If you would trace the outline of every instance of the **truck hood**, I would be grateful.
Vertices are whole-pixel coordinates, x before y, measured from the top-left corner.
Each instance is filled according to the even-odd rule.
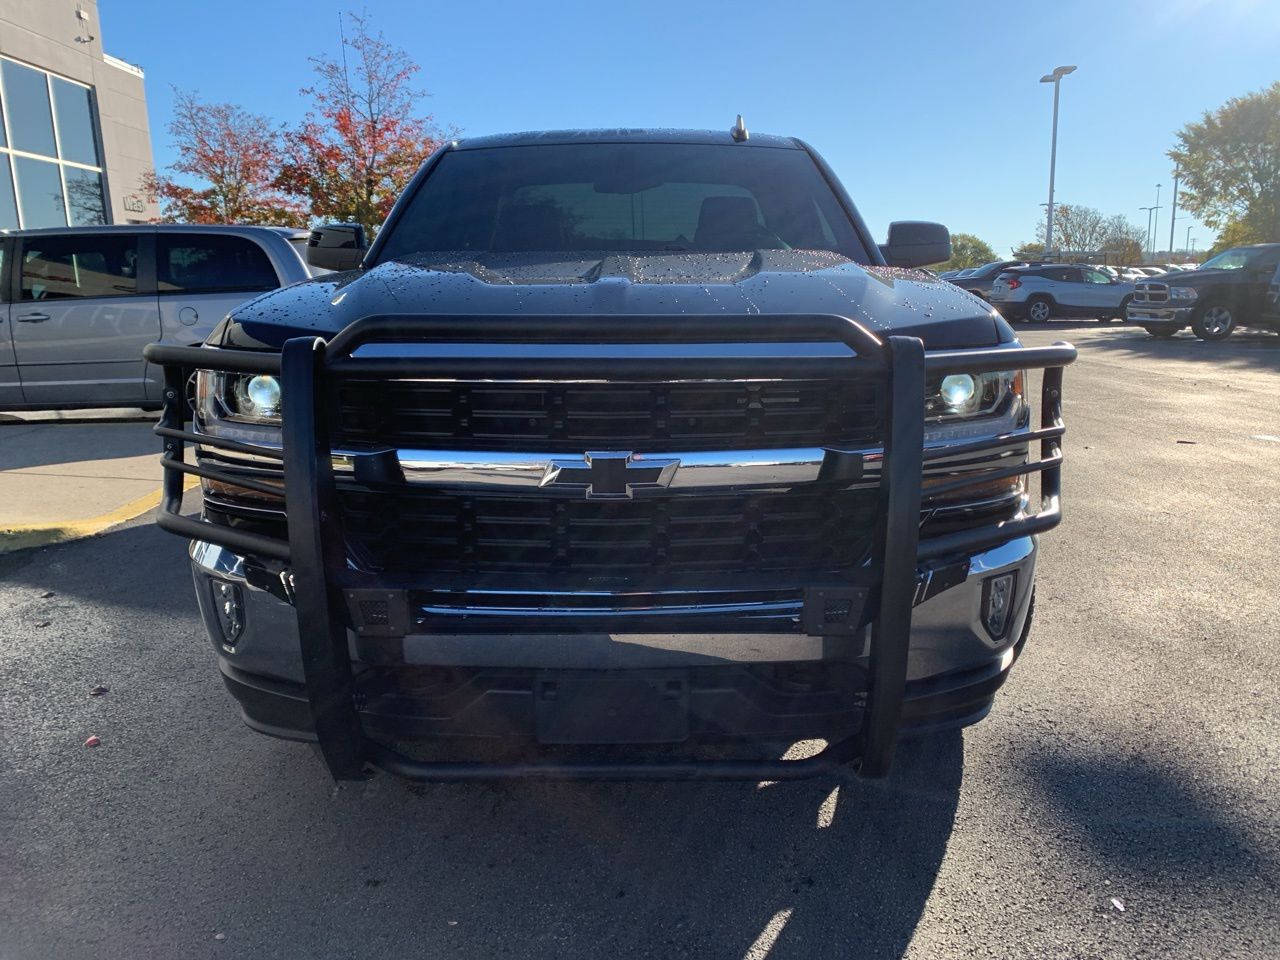
[[[1165,283],[1171,286],[1191,286],[1201,283],[1213,282],[1219,280],[1242,276],[1241,270],[1233,270],[1211,269],[1209,270],[1183,271],[1175,273],[1171,273],[1149,278],[1150,280]]]
[[[856,320],[878,335],[899,334],[920,337],[928,348],[940,349],[990,346],[1014,340],[1012,330],[986,303],[955,286],[914,270],[862,266],[829,251],[769,251],[737,253],[603,254],[429,254],[383,263],[371,269],[328,275],[268,293],[237,308],[210,336],[211,344],[250,349],[279,349],[291,336],[331,336],[358,319],[378,315],[586,315],[724,315],[727,324],[744,315],[837,314]]]

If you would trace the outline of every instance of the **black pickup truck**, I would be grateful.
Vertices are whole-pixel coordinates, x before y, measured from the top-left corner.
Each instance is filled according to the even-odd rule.
[[[1128,322],[1143,326],[1153,337],[1170,338],[1189,325],[1197,336],[1204,340],[1221,340],[1230,336],[1237,326],[1259,326],[1280,329],[1280,320],[1268,307],[1268,290],[1273,276],[1280,268],[1280,242],[1230,248],[1211,258],[1194,271],[1167,274],[1135,285],[1134,295],[1127,308]]]
[[[1038,535],[1060,522],[1062,368],[1076,356],[1069,344],[1024,349],[1002,318],[966,293],[910,268],[948,258],[950,238],[938,224],[896,222],[881,248],[822,158],[798,139],[750,135],[739,125],[731,133],[621,130],[519,134],[451,143],[429,158],[366,251],[358,228],[336,225],[313,232],[309,259],[339,272],[273,292],[234,310],[200,349],[152,345],[145,356],[165,369],[163,527],[188,539],[198,602],[224,679],[251,727],[270,735],[316,742],[335,778],[358,778],[374,767],[422,780],[516,777],[795,779],[851,763],[865,776],[884,775],[899,736],[980,720],[1026,641],[1032,616]],[[182,511],[183,474],[202,478],[200,516]],[[1031,372],[1042,371],[1041,410],[1033,423]]]

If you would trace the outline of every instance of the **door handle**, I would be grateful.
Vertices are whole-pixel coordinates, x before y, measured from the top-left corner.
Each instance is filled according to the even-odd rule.
[[[42,313],[31,313],[29,314],[21,315],[17,318],[18,322],[29,323],[42,322],[50,319],[50,315]]]

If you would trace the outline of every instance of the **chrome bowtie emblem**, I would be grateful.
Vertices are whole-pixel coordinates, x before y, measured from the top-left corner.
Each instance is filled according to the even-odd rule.
[[[581,490],[587,499],[631,499],[634,490],[668,487],[679,465],[679,459],[635,455],[629,452],[587,452],[580,458],[555,458],[550,461],[540,483],[541,487],[554,487],[565,490]]]

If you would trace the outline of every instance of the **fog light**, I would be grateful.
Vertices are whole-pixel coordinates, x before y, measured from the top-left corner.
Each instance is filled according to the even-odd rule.
[[[212,578],[210,584],[215,611],[223,637],[223,642],[228,646],[234,646],[242,632],[244,624],[243,605],[241,590],[237,584]]]
[[[997,640],[1002,639],[1010,622],[1015,592],[1016,574],[1012,572],[988,578],[984,584],[983,609],[983,619],[984,625],[993,638]]]

